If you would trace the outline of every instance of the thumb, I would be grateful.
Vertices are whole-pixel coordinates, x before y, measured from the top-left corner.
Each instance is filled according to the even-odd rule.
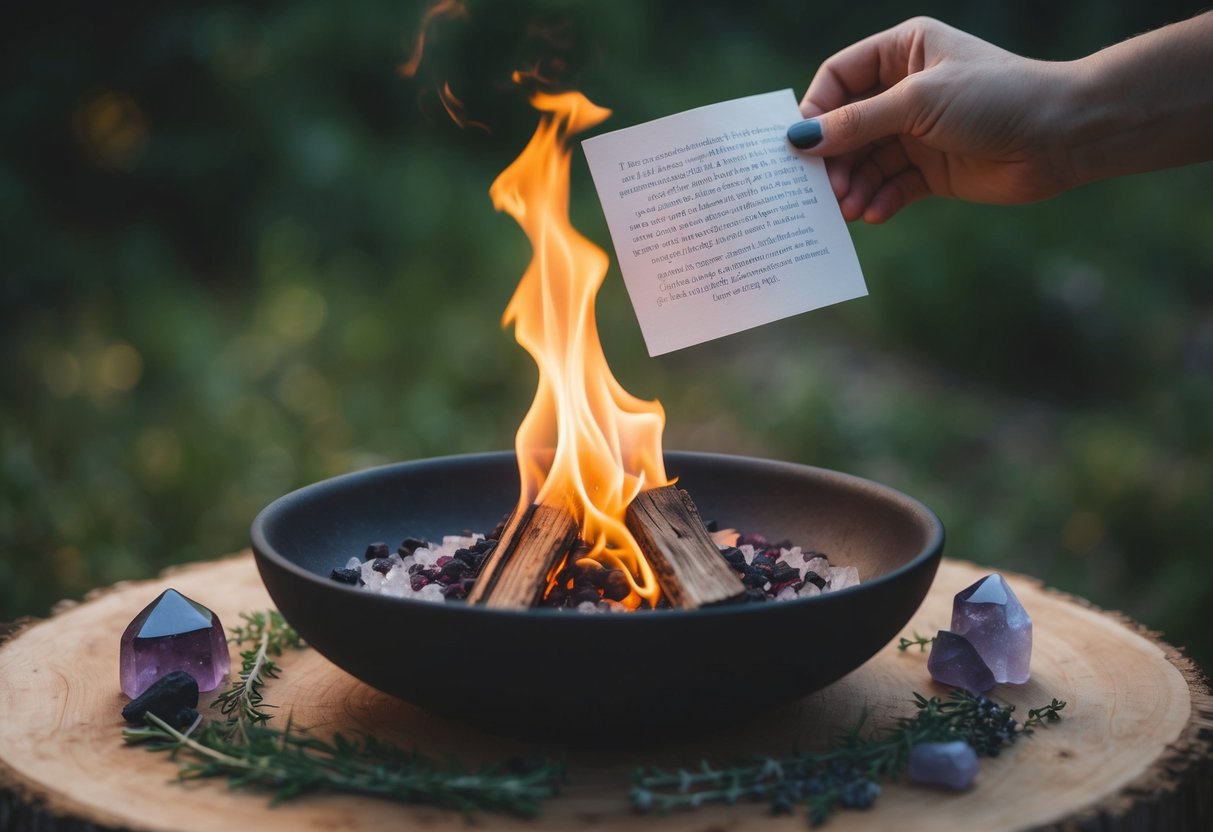
[[[791,125],[787,132],[789,142],[799,149],[812,151],[813,155],[832,156],[843,154],[890,135],[901,132],[901,126],[907,122],[905,97],[901,93],[899,84],[875,96],[846,104],[833,110]]]

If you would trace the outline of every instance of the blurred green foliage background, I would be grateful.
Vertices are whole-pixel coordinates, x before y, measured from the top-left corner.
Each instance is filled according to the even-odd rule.
[[[47,611],[57,598],[245,547],[250,518],[273,498],[304,483],[381,462],[507,447],[533,393],[534,366],[498,320],[530,253],[519,229],[489,205],[487,185],[524,145],[536,120],[507,77],[539,49],[557,48],[590,98],[616,111],[606,130],[729,98],[791,86],[799,95],[827,55],[912,13],[902,3],[703,2],[472,2],[470,19],[436,26],[420,76],[410,81],[396,71],[412,51],[421,2],[143,3],[29,6],[6,27],[0,112],[0,209],[4,213],[0,297],[0,621]],[[1206,165],[1094,184],[1038,205],[1004,208],[937,201],[915,205],[883,227],[851,226],[872,296],[657,359],[648,359],[615,267],[599,300],[600,330],[615,373],[630,391],[665,403],[668,447],[753,454],[833,467],[887,482],[932,504],[949,529],[948,554],[1030,574],[1141,619],[1212,667],[1213,549],[1213,167]],[[1068,60],[1196,11],[1195,3],[925,3],[916,8],[1024,55]],[[573,221],[610,251],[611,244],[581,154],[575,157]],[[434,90],[445,80],[489,131],[457,129],[443,114]]]

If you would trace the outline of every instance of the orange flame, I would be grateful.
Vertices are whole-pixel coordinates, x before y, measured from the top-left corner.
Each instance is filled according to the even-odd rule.
[[[610,372],[598,337],[594,302],[608,267],[608,255],[573,229],[568,216],[570,156],[569,137],[603,121],[610,113],[575,91],[561,94],[533,93],[530,103],[543,114],[535,134],[517,159],[491,184],[490,195],[496,208],[513,216],[530,239],[534,255],[505,312],[502,324],[514,323],[516,339],[531,355],[539,367],[539,382],[534,400],[516,435],[516,448],[521,479],[520,510],[533,503],[568,504],[580,523],[582,538],[592,546],[587,556],[626,571],[634,589],[625,604],[634,609],[644,598],[654,605],[661,594],[655,576],[625,524],[626,507],[641,490],[668,484],[661,447],[664,413],[659,401],[645,402],[626,392]]]
[[[438,0],[423,13],[420,27],[413,52],[409,59],[398,68],[399,74],[407,78],[413,78],[419,69],[424,53],[427,30],[436,18],[467,18],[467,9],[462,0]]]
[[[475,128],[490,132],[488,126],[478,121],[472,120],[467,117],[465,104],[451,91],[449,82],[445,82],[439,90],[439,98],[444,108],[453,121],[462,129]]]

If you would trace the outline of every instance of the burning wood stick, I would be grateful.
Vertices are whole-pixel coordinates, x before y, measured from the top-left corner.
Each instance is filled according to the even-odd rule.
[[[525,511],[513,513],[496,546],[482,567],[467,602],[498,609],[524,609],[534,606],[540,599],[546,587],[548,575],[576,542],[579,528],[572,514],[563,506],[533,505]]]
[[[738,576],[721,556],[718,548],[712,541],[692,500],[687,492],[671,485],[645,491],[636,497],[627,509],[627,524],[655,572],[666,596],[674,607],[693,608],[726,601],[743,595],[746,589]]]

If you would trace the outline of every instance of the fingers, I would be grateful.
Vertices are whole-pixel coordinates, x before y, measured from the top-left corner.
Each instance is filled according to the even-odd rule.
[[[794,146],[821,156],[834,156],[852,151],[871,143],[903,131],[913,118],[901,83],[873,97],[848,103],[810,119],[793,125],[788,129],[788,138]]]
[[[844,216],[848,221],[856,219],[863,215],[873,197],[885,183],[909,168],[910,163],[901,145],[894,141],[888,141],[876,147],[864,158],[855,164],[849,178],[849,184],[845,196],[840,199],[840,208]]]
[[[865,222],[872,224],[879,224],[889,219],[906,206],[931,194],[930,189],[921,172],[914,167],[904,171],[883,184],[864,209],[862,215]]]
[[[912,163],[900,142],[887,140],[868,153],[852,154],[826,159],[827,172],[842,213],[847,222],[862,219],[869,223],[878,223],[886,221],[907,205],[930,194],[931,190],[921,170]]]

